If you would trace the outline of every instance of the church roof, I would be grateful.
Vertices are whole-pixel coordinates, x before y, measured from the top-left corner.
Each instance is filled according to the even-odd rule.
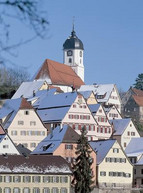
[[[69,38],[65,41],[63,45],[63,49],[79,49],[84,50],[83,44],[81,40],[77,37],[75,32],[73,28],[73,31],[71,32],[71,36],[69,36]]]
[[[56,85],[73,86],[76,88],[78,88],[82,85],[84,85],[84,83],[79,76],[75,73],[71,67],[65,64],[60,63],[49,59],[46,59],[42,66],[40,68],[38,72],[35,76],[34,79],[37,80],[45,80],[49,83]]]

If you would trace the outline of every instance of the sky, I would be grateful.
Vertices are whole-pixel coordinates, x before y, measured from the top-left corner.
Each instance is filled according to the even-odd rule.
[[[47,58],[59,62],[63,63],[63,44],[71,33],[72,29],[73,17],[75,18],[75,29],[77,37],[84,43],[84,55],[85,77],[85,84],[91,84],[95,83],[100,84],[109,84],[113,83],[117,85],[117,88],[126,91],[134,84],[139,73],[143,73],[143,0],[70,0],[41,0],[39,5],[41,9],[44,9],[48,18],[49,23],[49,28],[47,32],[47,37],[44,39],[38,38],[16,49],[16,57],[10,56],[6,56],[18,66],[26,68],[30,75],[32,77]],[[11,32],[10,41],[13,42],[32,37],[32,31],[23,24],[10,20],[11,24]]]

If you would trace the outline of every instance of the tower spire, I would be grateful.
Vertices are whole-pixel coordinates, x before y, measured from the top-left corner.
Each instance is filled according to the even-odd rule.
[[[73,16],[72,28],[72,32],[71,33],[72,37],[76,36],[76,34],[74,30],[75,17]]]

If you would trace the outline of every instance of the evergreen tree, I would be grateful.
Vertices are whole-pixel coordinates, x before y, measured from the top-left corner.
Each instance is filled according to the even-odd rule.
[[[137,82],[134,84],[134,88],[136,88],[142,90],[143,90],[143,73],[139,74],[135,81]]]
[[[73,165],[73,175],[74,177],[72,183],[73,184],[75,189],[75,193],[89,193],[91,192],[93,188],[92,187],[93,182],[92,179],[92,171],[91,167],[92,163],[92,159],[90,155],[92,151],[91,151],[86,135],[87,132],[86,131],[84,126],[81,131],[81,135],[78,141],[78,143],[76,152],[77,158],[76,156],[75,162]]]

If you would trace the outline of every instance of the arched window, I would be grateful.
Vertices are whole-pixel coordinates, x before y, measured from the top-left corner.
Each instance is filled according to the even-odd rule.
[[[69,58],[69,63],[72,63],[72,58]]]

